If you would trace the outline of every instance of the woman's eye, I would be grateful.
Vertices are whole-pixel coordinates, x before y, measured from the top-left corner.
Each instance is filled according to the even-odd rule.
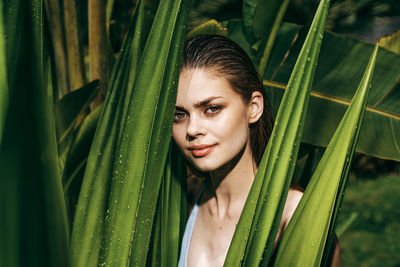
[[[174,120],[177,121],[178,121],[182,120],[186,118],[187,114],[183,112],[175,112],[174,116]]]
[[[206,108],[205,113],[208,114],[214,114],[220,111],[221,110],[221,106],[210,106]]]

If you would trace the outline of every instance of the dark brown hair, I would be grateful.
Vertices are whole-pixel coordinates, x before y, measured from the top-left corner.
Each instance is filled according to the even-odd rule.
[[[263,86],[262,81],[251,60],[241,47],[228,38],[217,35],[199,35],[187,41],[184,48],[182,64],[181,69],[204,69],[214,71],[217,76],[226,78],[236,92],[241,95],[246,102],[250,101],[253,92],[258,91],[263,95],[264,103],[264,109],[261,118],[255,123],[250,125],[250,144],[257,166],[260,162],[264,151],[272,131],[273,125],[273,121],[268,103]]]

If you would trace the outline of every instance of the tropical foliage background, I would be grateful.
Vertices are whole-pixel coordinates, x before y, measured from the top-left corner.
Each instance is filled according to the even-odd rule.
[[[181,47],[185,36],[203,33],[224,34],[238,42],[252,58],[262,77],[273,110],[276,115],[283,93],[296,85],[294,66],[305,41],[319,1],[240,1],[236,0],[202,1],[154,1],[90,0],[86,1],[36,0],[30,2],[2,0],[0,15],[0,170],[0,194],[4,218],[0,223],[0,266],[144,266],[175,266],[185,219],[185,192],[181,187],[186,173],[183,164],[169,140],[172,114]],[[378,52],[363,124],[356,122],[355,135],[359,132],[355,161],[339,222],[334,224],[335,216],[327,221],[330,234],[337,223],[345,266],[380,266],[383,262],[393,267],[400,263],[398,241],[400,215],[397,210],[399,182],[400,140],[400,102],[399,98],[400,60],[399,32],[380,40],[384,48]],[[309,67],[298,67],[297,73],[309,73],[310,79],[297,87],[304,88],[304,111],[294,127],[304,132],[287,148],[294,159],[287,168],[289,180],[292,174],[298,183],[306,187],[325,149],[338,126],[367,68],[374,45],[353,38],[370,38],[368,34],[377,22],[398,20],[400,6],[396,0],[374,0],[362,1],[339,0],[331,2],[321,49],[318,41],[324,30],[323,22],[316,23],[319,32],[299,60]],[[267,261],[271,255],[265,254],[255,237],[255,243],[235,254],[256,259],[248,250],[254,246]],[[335,215],[340,205],[340,193],[344,188],[348,167],[346,163],[342,174],[338,173],[339,198],[333,209]],[[274,214],[278,215],[288,182],[281,187]],[[281,159],[267,158],[268,166],[288,163],[281,151]],[[250,233],[264,229],[272,236],[275,228],[258,224]],[[381,175],[383,169],[385,177],[365,178],[365,171]],[[291,112],[289,99],[280,112],[287,115]],[[348,150],[346,158],[351,159],[352,151]],[[279,215],[267,216],[279,221]],[[265,216],[256,209],[255,216]],[[366,77],[361,84],[369,85]]]

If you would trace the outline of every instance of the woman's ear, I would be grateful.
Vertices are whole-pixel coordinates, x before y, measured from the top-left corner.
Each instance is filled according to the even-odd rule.
[[[249,124],[257,122],[260,118],[263,112],[264,107],[263,104],[264,103],[263,96],[260,91],[254,91],[252,94],[252,96],[249,102],[249,112],[250,114],[249,119]]]

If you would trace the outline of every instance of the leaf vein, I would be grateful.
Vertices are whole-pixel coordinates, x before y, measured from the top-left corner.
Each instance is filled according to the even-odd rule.
[[[341,104],[349,106],[350,105],[350,101],[345,99],[325,95],[315,91],[311,91],[311,96],[317,98],[322,99]],[[374,104],[374,106],[367,106],[366,109],[367,111],[387,117],[391,119],[400,120],[400,114],[396,114],[392,113],[382,110],[377,109]],[[277,82],[264,80],[263,83],[264,86],[269,86],[271,87],[285,90],[286,88],[286,84],[281,83]]]

